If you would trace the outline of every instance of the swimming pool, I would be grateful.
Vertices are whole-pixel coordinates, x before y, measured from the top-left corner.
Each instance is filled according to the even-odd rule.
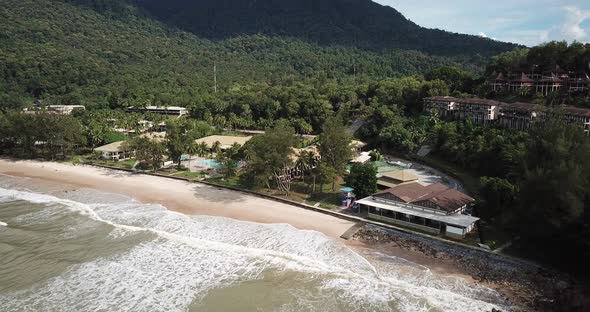
[[[217,169],[218,169],[223,167],[223,164],[216,161],[212,159],[206,159],[204,160],[200,160],[195,162],[198,166],[211,167]]]

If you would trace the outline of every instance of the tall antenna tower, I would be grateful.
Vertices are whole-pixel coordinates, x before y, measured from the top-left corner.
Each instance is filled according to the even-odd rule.
[[[214,72],[214,92],[217,93],[217,77],[216,62],[214,62],[213,70]]]

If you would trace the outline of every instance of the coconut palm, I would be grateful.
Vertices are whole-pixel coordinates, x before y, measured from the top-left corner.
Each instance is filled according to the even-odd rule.
[[[212,151],[216,154],[220,154],[221,152],[221,143],[219,141],[215,141],[217,142],[214,142],[211,148]]]
[[[207,155],[209,152],[210,151],[208,145],[204,142],[202,142],[198,144],[198,149],[197,154],[199,157],[203,157]]]
[[[189,154],[188,165],[189,170],[190,172],[192,155],[197,154],[200,152],[200,147],[196,142],[192,142],[186,148],[186,152]]]

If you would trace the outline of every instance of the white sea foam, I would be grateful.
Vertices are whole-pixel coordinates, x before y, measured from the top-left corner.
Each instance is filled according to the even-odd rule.
[[[392,302],[402,311],[428,311],[433,308],[444,310],[463,311],[491,310],[495,305],[477,299],[477,294],[460,283],[438,278],[428,270],[406,275],[389,263],[380,261],[376,267],[358,254],[318,232],[297,230],[289,225],[264,225],[214,217],[192,217],[169,211],[158,205],[142,205],[128,201],[118,204],[100,204],[90,205],[46,195],[0,188],[0,202],[22,200],[34,203],[65,207],[90,219],[113,225],[112,238],[123,236],[130,232],[145,231],[157,234],[157,239],[144,242],[127,252],[73,266],[65,273],[31,289],[12,294],[0,294],[0,301],[7,302],[8,311],[16,311],[28,307],[50,307],[54,309],[74,311],[91,310],[185,311],[192,302],[201,300],[211,289],[224,287],[245,281],[261,279],[267,271],[279,272],[284,271],[299,272],[319,281],[318,287],[337,300],[356,306],[372,307],[371,310],[389,310]],[[48,215],[58,213],[50,209],[36,216],[47,221]]]

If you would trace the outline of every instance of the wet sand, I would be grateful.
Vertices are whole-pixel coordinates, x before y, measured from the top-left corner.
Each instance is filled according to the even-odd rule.
[[[37,185],[41,184],[44,191],[50,193],[66,192],[86,188],[132,197],[144,204],[160,204],[170,210],[190,215],[204,215],[225,217],[243,221],[262,223],[280,223],[289,224],[297,229],[318,231],[341,242],[354,249],[381,253],[403,259],[427,267],[433,272],[441,275],[461,278],[469,285],[483,284],[494,289],[500,290],[496,285],[485,283],[478,283],[467,270],[457,266],[453,261],[434,258],[417,251],[396,247],[386,244],[355,240],[345,241],[339,237],[355,223],[340,218],[242,193],[197,183],[192,183],[147,175],[135,174],[90,166],[38,161],[17,161],[0,159],[0,174],[34,179],[33,184]]]
[[[126,195],[146,204],[159,204],[173,211],[191,215],[204,215],[225,217],[243,221],[262,223],[284,223],[289,224],[300,230],[313,230],[337,239],[352,226],[353,222],[316,212],[242,193],[195,183],[191,183],[147,175],[135,174],[89,166],[37,161],[16,161],[0,159],[0,174],[19,177],[25,177],[48,182],[55,182],[69,186],[73,189],[80,188],[91,188],[106,192]]]

